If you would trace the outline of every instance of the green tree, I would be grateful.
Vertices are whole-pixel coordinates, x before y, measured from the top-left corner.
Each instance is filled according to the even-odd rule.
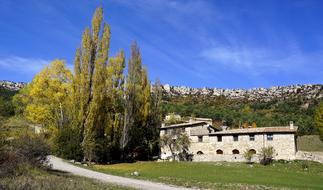
[[[148,152],[148,157],[156,155],[160,154],[159,153],[159,129],[161,125],[162,121],[162,111],[161,107],[162,99],[162,86],[158,78],[152,88],[152,92],[150,100],[151,100],[150,107],[149,126],[146,135],[145,135],[148,146],[149,151]]]
[[[259,155],[260,159],[260,163],[264,165],[267,165],[272,163],[274,154],[275,152],[274,148],[271,146],[267,146],[269,147],[262,147],[262,149],[260,151]]]
[[[322,142],[323,140],[323,101],[321,101],[318,106],[315,113],[314,118],[315,125],[319,132],[320,138]]]
[[[144,140],[144,136],[148,126],[148,122],[150,110],[150,82],[148,81],[147,72],[142,66],[142,62],[140,52],[138,47],[135,42],[131,47],[131,55],[128,66],[128,74],[126,82],[126,91],[125,120],[121,138],[120,142],[120,146],[122,150],[123,154],[126,147],[128,152],[134,153],[134,151],[141,152],[146,148],[147,148],[147,144],[143,145]]]
[[[165,134],[160,137],[160,144],[163,149],[167,149],[171,152],[172,156],[172,160],[175,161],[177,156],[179,158],[181,157],[180,155],[184,153],[187,153],[190,145],[191,143],[189,138],[187,134],[186,133],[182,133],[181,130],[177,129],[172,129],[175,130],[170,133],[166,134]]]
[[[251,162],[254,155],[254,152],[253,152],[248,149],[246,149],[243,154],[243,155],[246,160],[248,164],[251,163],[253,162]]]

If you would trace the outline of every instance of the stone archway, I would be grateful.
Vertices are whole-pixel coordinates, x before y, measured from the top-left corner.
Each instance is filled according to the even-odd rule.
[[[216,154],[223,154],[223,151],[221,149],[217,149],[219,150],[216,150]]]
[[[249,153],[253,154],[253,155],[257,153],[255,149],[251,149],[250,148]]]
[[[232,149],[232,154],[239,154],[240,153],[239,150],[235,149],[233,151]]]
[[[204,153],[202,151],[198,151],[197,154],[198,155],[203,155]]]

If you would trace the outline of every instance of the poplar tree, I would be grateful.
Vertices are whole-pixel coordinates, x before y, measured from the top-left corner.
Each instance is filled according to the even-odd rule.
[[[161,107],[162,99],[162,87],[161,83],[158,78],[152,86],[152,92],[150,96],[150,109],[149,120],[148,122],[149,126],[147,130],[146,137],[149,150],[148,153],[149,153],[148,157],[149,159],[151,155],[158,155],[159,151],[159,129],[161,125],[162,121],[162,111]]]
[[[81,107],[80,106],[81,97],[80,88],[80,79],[81,67],[80,69],[81,63],[81,50],[79,47],[76,52],[75,58],[74,61],[74,75],[72,83],[72,96],[70,96],[71,100],[70,113],[71,123],[73,127],[78,126],[79,124],[79,113],[78,113]]]
[[[106,99],[106,88],[105,84],[106,78],[106,65],[108,58],[109,45],[110,37],[110,30],[108,25],[104,24],[104,26],[101,41],[98,48],[97,55],[95,61],[93,77],[92,82],[92,92],[91,101],[89,105],[89,113],[86,119],[85,125],[84,147],[85,151],[94,151],[94,154],[97,159],[102,159],[104,156],[104,145],[106,144],[104,140],[104,132],[107,114],[105,107]],[[96,141],[94,148],[92,143],[92,141]],[[91,160],[92,158],[88,156],[88,159]]]
[[[126,82],[126,91],[125,98],[126,102],[125,107],[125,120],[120,143],[123,153],[125,153],[124,151],[134,154],[134,151],[143,151],[138,149],[147,148],[143,146],[144,134],[146,130],[148,125],[147,120],[148,122],[149,111],[150,83],[149,83],[146,70],[142,68],[142,62],[140,52],[138,47],[135,42],[131,47],[131,56],[128,65],[128,74]]]
[[[127,77],[124,70],[126,66],[125,54],[122,49],[116,56],[109,59],[110,33],[110,27],[103,20],[103,11],[100,6],[95,11],[90,28],[86,28],[83,33],[80,47],[76,50],[74,62],[74,76],[65,66],[65,61],[56,60],[38,74],[28,86],[15,96],[14,101],[16,105],[21,105],[18,111],[23,112],[28,119],[34,123],[53,129],[51,136],[56,154],[68,159],[102,162],[113,159],[118,159],[121,151],[132,158],[146,159],[151,152],[153,144],[159,136],[157,128],[161,120],[160,115],[160,90],[153,89],[159,93],[151,97],[151,86],[148,78],[147,69],[142,66],[141,54],[136,43],[131,46],[131,55],[129,60]]]
[[[106,23],[102,24],[103,16],[103,11],[101,7],[96,9],[96,10],[92,19],[92,28],[86,28],[82,37],[82,46],[76,53],[74,72],[75,74],[75,78],[73,82],[73,86],[75,94],[74,97],[74,108],[79,110],[76,118],[76,122],[79,128],[84,154],[84,159],[90,161],[94,160],[99,161],[104,157],[102,151],[104,148],[104,131],[107,113],[105,108],[106,98],[106,87],[105,83],[106,79],[106,70],[110,41],[110,28]],[[100,29],[103,24],[103,30]]]
[[[106,128],[106,134],[108,134],[109,141],[110,155],[115,155],[114,159],[119,159],[116,153],[119,148],[119,141],[124,120],[124,103],[125,105],[124,94],[125,94],[124,87],[125,78],[124,74],[125,62],[125,57],[124,52],[122,49],[115,57],[110,58],[109,63],[107,69],[107,80],[106,82],[108,94],[107,108],[108,114],[108,121],[109,119],[108,125]]]

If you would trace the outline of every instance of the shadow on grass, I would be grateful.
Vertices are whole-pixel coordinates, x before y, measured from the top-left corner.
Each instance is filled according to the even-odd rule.
[[[54,175],[61,176],[69,174],[69,172],[62,171],[50,168],[49,168],[45,170],[47,171],[47,172]]]

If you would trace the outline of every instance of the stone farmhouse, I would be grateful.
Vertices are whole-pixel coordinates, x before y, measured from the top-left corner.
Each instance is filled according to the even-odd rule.
[[[189,153],[193,155],[193,161],[217,161],[240,162],[246,161],[243,155],[244,151],[249,151],[254,154],[258,154],[262,148],[271,146],[275,149],[274,159],[295,160],[297,151],[296,137],[297,127],[291,122],[289,126],[269,127],[231,129],[227,127],[212,127],[212,119],[202,118],[191,119],[187,122],[180,123],[176,124],[168,125],[163,124],[160,130],[160,136],[171,133],[177,130],[187,134],[191,140],[191,144],[189,148]],[[167,159],[171,158],[171,152],[165,147],[161,147],[161,159]],[[258,157],[254,156],[252,161],[259,161]]]

